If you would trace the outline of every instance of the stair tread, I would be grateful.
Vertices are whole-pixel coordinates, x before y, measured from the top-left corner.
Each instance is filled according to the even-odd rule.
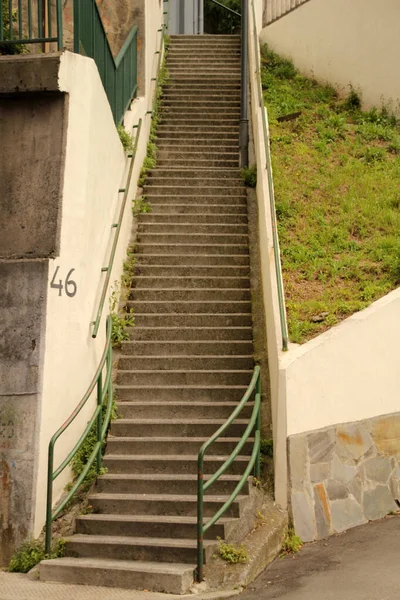
[[[137,454],[131,455],[119,454],[107,455],[103,458],[117,461],[121,460],[136,461],[172,461],[197,461],[198,457],[197,455],[164,455],[166,454],[158,455],[141,455]],[[206,455],[204,461],[218,461],[224,463],[229,456],[227,455]],[[249,461],[249,457],[244,455],[239,455],[234,459],[248,463]]]
[[[128,545],[133,546],[138,545],[151,546],[192,548],[197,547],[197,542],[198,541],[184,538],[160,538],[150,537],[146,538],[130,536],[113,536],[101,535],[79,534],[74,534],[73,537],[66,538],[67,542],[99,544],[108,544],[126,546]],[[212,545],[217,542],[210,540],[204,540],[204,545]]]
[[[204,442],[209,440],[209,436],[207,437],[197,437],[189,436],[191,437],[182,436],[178,437],[172,436],[167,436],[163,437],[155,436],[140,437],[134,436],[114,436],[110,435],[108,441],[114,442],[114,441],[119,443],[125,441],[129,442],[132,441],[141,441],[139,442],[151,441],[155,443],[160,442],[171,442],[169,443],[178,442],[195,442],[200,444]],[[215,444],[240,442],[242,438],[236,437],[222,437],[214,441]],[[248,438],[249,443],[250,442],[254,441],[254,438]],[[151,458],[155,455],[149,455]],[[162,456],[168,456],[167,454]]]
[[[197,524],[197,517],[183,516],[175,515],[177,516],[159,515],[131,515],[107,513],[108,514],[97,514],[79,515],[77,518],[84,521],[112,521],[116,522],[145,523],[150,522],[154,523],[177,524]],[[236,519],[232,517],[222,517],[217,521],[220,523],[227,523]],[[151,478],[155,477],[152,473]]]
[[[113,424],[133,424],[137,425],[144,424],[154,425],[159,424],[195,424],[210,424],[221,425],[225,423],[226,419],[185,419],[169,418],[171,419],[163,418],[159,419],[149,418],[136,418],[132,419],[122,418],[118,418]],[[235,419],[235,424],[248,424],[248,419]]]
[[[125,500],[141,500],[145,499],[148,501],[169,501],[178,502],[180,501],[193,502],[197,503],[197,494],[185,494],[187,495],[179,494],[152,494],[144,493],[140,494],[126,493],[108,493],[100,492],[88,495],[90,499]],[[221,494],[217,495],[207,495],[204,502],[215,502],[217,503],[224,502],[231,496],[228,494]],[[240,500],[248,497],[244,495],[238,495],[235,500]]]
[[[197,481],[197,475],[187,474],[151,474],[151,480],[164,481],[169,481],[172,479],[180,481]],[[148,474],[119,474],[108,473],[99,476],[98,479],[103,480],[107,479],[118,480],[142,480],[146,481],[150,478]],[[226,481],[238,481],[241,479],[241,475],[221,475],[219,479]],[[204,475],[205,480],[209,479],[212,475]]]
[[[86,558],[63,557],[62,558],[50,559],[42,562],[46,565],[51,565],[58,566],[60,565],[79,568],[100,568],[106,570],[110,569],[117,570],[127,570],[137,572],[147,572],[150,574],[156,571],[160,573],[169,574],[181,574],[185,572],[189,572],[193,570],[194,566],[189,563],[170,563],[143,561],[136,560],[131,561],[116,559]]]

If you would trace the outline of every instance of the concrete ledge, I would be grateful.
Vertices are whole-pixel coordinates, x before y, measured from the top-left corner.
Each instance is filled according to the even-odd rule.
[[[42,55],[33,55],[5,56],[0,58],[0,94],[4,94],[24,92],[32,92],[59,91],[58,76],[62,52],[57,53]]]

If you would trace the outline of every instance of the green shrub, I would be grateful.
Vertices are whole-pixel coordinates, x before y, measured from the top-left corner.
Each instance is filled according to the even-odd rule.
[[[286,555],[295,553],[299,552],[303,545],[303,543],[300,537],[296,535],[293,528],[289,527],[286,535],[283,542],[282,548],[281,557]]]
[[[65,555],[65,541],[61,538],[56,541],[56,542],[52,551],[49,555],[45,553],[44,544],[38,540],[30,540],[23,543],[19,549],[15,552],[10,561],[8,569],[11,572],[27,573],[29,571],[42,560],[61,557]]]
[[[246,547],[243,545],[237,546],[233,544],[229,544],[225,542],[219,538],[217,538],[219,542],[219,554],[221,558],[227,562],[232,564],[243,563],[248,563],[249,557]]]
[[[25,44],[0,44],[0,55],[14,55],[30,53]],[[3,18],[3,36],[4,40],[10,40],[10,21],[9,0],[2,0]],[[17,10],[14,10],[11,15],[11,24],[15,24],[18,20],[18,15]],[[15,38],[15,34],[13,37]]]
[[[129,152],[133,150],[134,139],[132,135],[128,133],[123,125],[118,125],[117,130],[119,136],[125,152]]]
[[[241,169],[241,175],[246,186],[248,187],[255,188],[257,184],[257,167],[255,164],[252,166]]]

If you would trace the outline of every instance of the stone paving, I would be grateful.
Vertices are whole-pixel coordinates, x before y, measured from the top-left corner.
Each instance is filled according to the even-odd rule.
[[[380,518],[399,509],[397,502],[400,498],[400,469],[398,460],[400,456],[400,415],[396,414],[344,425],[335,426],[319,431],[289,437],[289,453],[291,504],[296,533],[305,541],[319,539]]]
[[[238,591],[213,592],[183,595],[175,595],[151,592],[111,588],[101,587],[45,583],[32,579],[26,575],[0,572],[0,600],[185,600],[189,598],[199,600],[220,600],[237,595]]]

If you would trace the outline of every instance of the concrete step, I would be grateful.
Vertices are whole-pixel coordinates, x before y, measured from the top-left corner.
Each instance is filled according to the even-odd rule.
[[[214,340],[176,340],[170,341],[150,340],[144,341],[138,340],[126,341],[122,342],[121,348],[123,353],[134,356],[138,354],[159,355],[161,356],[166,354],[173,353],[173,355],[197,355],[210,354],[210,350],[216,353],[225,355],[248,354],[252,352],[252,342],[250,339],[246,340],[220,340],[218,341]]]
[[[163,92],[167,92],[171,90],[176,90],[185,89],[190,91],[194,90],[198,93],[202,93],[204,90],[204,86],[198,83],[196,84],[188,85],[184,82],[179,83],[168,83],[163,86]],[[207,89],[212,90],[228,90],[226,91],[235,90],[240,90],[241,86],[240,83],[234,82],[229,82],[222,81],[210,83],[207,87]]]
[[[193,255],[208,254],[217,255],[215,254],[231,255],[235,254],[244,255],[248,254],[248,245],[230,244],[225,243],[215,244],[207,244],[181,243],[173,242],[169,244],[143,243],[142,242],[136,246],[136,253],[139,254],[143,253],[147,256],[153,254],[177,254],[181,255],[188,254]]]
[[[166,473],[173,474],[178,473],[197,474],[197,455],[159,455],[155,454],[151,455],[142,455],[106,454],[103,459],[103,463],[110,473],[142,473],[148,476],[155,473]],[[205,457],[204,466],[204,472],[208,474],[214,474],[222,465],[227,459],[229,455],[213,455]],[[226,473],[239,474],[243,474],[249,462],[249,456],[244,456],[238,455]]]
[[[228,369],[236,368],[241,370],[254,368],[252,354],[240,356],[220,356],[216,355],[202,356],[143,356],[134,356],[124,355],[119,358],[118,364],[120,369],[127,370],[135,368],[144,370],[147,369],[151,370],[174,369],[181,368],[187,370],[197,370],[200,368],[211,370]],[[151,317],[154,315],[146,315],[146,317]],[[158,317],[163,317],[163,315],[155,315]]]
[[[205,89],[209,81],[216,83],[220,81],[222,78],[226,81],[234,83],[239,83],[241,80],[241,75],[239,70],[236,75],[236,73],[204,73],[198,74],[193,71],[186,73],[174,73],[170,78],[171,84],[183,82],[187,84],[198,83],[200,82],[204,84]]]
[[[137,438],[150,436],[161,437],[203,437],[211,436],[224,424],[224,420],[200,419],[153,419],[119,419],[113,422],[111,428],[111,434],[116,437],[135,437]],[[237,419],[226,431],[222,437],[238,437],[242,436],[246,428],[248,421],[244,419]]]
[[[166,493],[162,494],[114,494],[97,493],[89,495],[89,501],[96,512],[100,512],[104,514],[129,514],[183,516],[196,516],[197,512],[197,495],[175,495]],[[225,503],[229,496],[225,495],[220,495],[216,496],[206,495],[204,503],[204,517],[213,516],[218,509]],[[224,515],[225,518],[232,517],[237,518],[240,514],[240,503],[242,503],[247,496],[238,496],[231,506]]]
[[[222,187],[216,188],[214,187],[203,192],[197,188],[193,188],[186,186],[179,187],[175,186],[166,187],[162,186],[146,185],[144,188],[144,193],[152,208],[158,204],[163,206],[159,209],[164,211],[165,205],[187,204],[196,213],[196,206],[202,206],[202,212],[216,211],[215,206],[232,205],[247,206],[247,196],[245,191],[236,186],[234,188]],[[216,190],[218,193],[213,194]],[[195,198],[196,202],[192,202]]]
[[[174,314],[153,314],[139,313],[135,312],[135,325],[136,329],[141,328],[157,328],[161,327],[170,328],[191,328],[189,327],[198,328],[206,326],[208,328],[225,328],[252,327],[252,315],[249,313],[233,314],[196,314],[192,313]]]
[[[149,381],[146,385],[116,385],[117,397],[119,401],[137,401],[150,400],[171,401],[175,402],[180,401],[188,401],[192,402],[197,401],[208,401],[223,402],[230,401],[235,402],[240,401],[248,386],[238,385],[231,385],[211,386],[202,385],[168,386],[162,385],[158,386],[154,385]],[[243,348],[239,348],[239,353],[243,352]],[[248,351],[250,344],[245,349]]]
[[[133,590],[150,589],[154,592],[164,592],[174,594],[183,594],[188,592],[193,583],[193,576],[194,564],[171,563],[135,561],[126,561],[105,559],[64,557],[57,559],[42,561],[39,569],[41,581],[98,586],[116,587]]]
[[[118,369],[117,384],[126,386],[135,385],[148,385],[149,382],[156,386],[161,386],[198,385],[202,386],[207,385],[245,385],[249,383],[252,375],[252,371],[244,370],[222,370],[218,371],[212,370],[195,370],[191,371],[181,370],[174,370],[170,371],[164,370],[140,370],[136,369],[130,370],[126,370]]]
[[[238,127],[231,131],[227,130],[227,128],[222,128],[219,130],[215,128],[208,130],[202,128],[182,130],[180,127],[175,129],[170,127],[166,128],[160,126],[157,130],[157,139],[182,140],[203,140],[208,141],[213,140],[219,143],[224,141],[237,140],[239,128]]]
[[[154,253],[149,255],[139,254],[136,255],[136,265],[146,265],[189,266],[201,266],[205,267],[212,266],[238,266],[249,265],[249,256],[245,253],[240,255],[238,254],[210,254],[204,253],[192,254],[188,253],[182,254],[172,252],[166,254]]]
[[[197,494],[197,474],[153,474],[151,478],[144,474],[108,474],[98,477],[96,485],[96,493],[141,494],[160,494],[165,493],[177,495],[184,494]],[[149,532],[135,528],[129,529],[124,533],[113,530],[107,531],[103,526],[102,530],[90,531],[78,531],[78,533],[114,535],[137,535],[141,537],[169,537],[173,538],[188,537],[176,531],[173,535],[169,530]],[[232,494],[241,479],[241,475],[222,475],[212,486],[212,490],[207,490],[207,496],[212,491],[213,495],[220,494]],[[223,527],[216,535],[223,537]],[[195,534],[192,539],[197,539]]]
[[[196,127],[218,126],[223,127],[227,126],[228,127],[238,126],[238,120],[237,116],[221,118],[218,116],[211,118],[207,118],[206,116],[198,115],[197,117],[189,119],[183,118],[179,114],[171,114],[171,113],[162,117],[160,124],[169,126]]]
[[[173,327],[169,326],[161,327],[143,327],[137,325],[133,328],[128,328],[127,331],[131,340],[136,341],[190,341],[194,340],[199,341],[210,341],[245,340],[252,339],[252,327],[210,327],[206,326],[194,327],[180,325]]]
[[[233,109],[232,112],[238,112],[234,109],[240,109],[240,100],[233,99],[231,100],[222,98],[218,100],[202,100],[201,95],[194,101],[190,101],[179,99],[164,99],[163,104],[163,115],[166,111],[165,107],[171,107],[177,110],[182,108],[195,109],[201,109],[202,112],[205,112],[209,109],[223,109],[222,112],[226,113]]]
[[[238,120],[240,119],[240,106],[230,106],[226,107],[222,106],[200,106],[202,105],[193,106],[186,102],[184,106],[163,105],[162,114],[162,118],[172,117],[187,118],[197,118],[201,119],[209,116],[213,119],[229,117]]]
[[[143,264],[135,265],[133,272],[136,277],[142,276],[153,277],[183,277],[188,278],[195,272],[197,277],[201,278],[208,277],[212,279],[220,277],[248,279],[250,274],[250,270],[248,266],[227,266],[223,267],[217,266],[202,267],[200,266],[195,269],[191,266],[187,265],[188,266],[146,266]]]
[[[203,181],[207,183],[217,181],[221,184],[227,184],[230,186],[240,185],[244,190],[244,183],[239,168],[221,169],[207,167],[202,169],[196,168],[188,168],[177,167],[166,169],[157,166],[148,172],[149,182],[157,179],[162,180],[165,185],[169,185],[169,180],[174,180],[173,185],[178,180],[184,179],[192,184]]]
[[[192,167],[196,166],[203,167],[216,167],[220,168],[229,167],[236,167],[238,164],[238,159],[235,155],[235,158],[229,159],[195,159],[171,158],[167,159],[157,158],[157,165],[161,167],[170,167],[179,166]]]
[[[186,149],[190,152],[199,151],[203,152],[208,149],[212,152],[228,153],[239,152],[238,140],[224,140],[220,141],[213,139],[196,139],[180,140],[176,138],[157,138],[157,146],[160,151],[171,151],[182,152]]]
[[[168,55],[167,62],[168,69],[171,66],[192,66],[199,67],[212,65],[218,67],[226,67],[228,64],[236,67],[238,64],[240,69],[240,55],[237,54],[232,56],[228,53],[228,55],[223,57],[217,56],[210,53],[208,56],[194,54],[184,57],[183,52],[178,56],[172,53]]]
[[[178,300],[168,301],[164,300],[158,301],[150,301],[146,300],[140,301],[128,301],[127,306],[137,312],[149,314],[174,314],[176,313],[181,314],[185,313],[190,315],[194,312],[198,314],[209,313],[219,314],[240,313],[245,312],[251,314],[251,302],[248,300],[235,301],[229,300],[222,301],[218,299],[210,301],[186,301]],[[190,345],[176,343],[176,348],[182,352],[182,348]],[[162,344],[168,351],[173,348],[167,344]],[[206,342],[200,346],[205,350],[207,347]],[[125,343],[129,344],[130,342],[124,342],[122,346],[123,348]],[[224,349],[220,346],[219,350]]]
[[[65,551],[67,556],[90,558],[98,558],[112,560],[149,561],[162,562],[195,563],[197,556],[196,540],[157,538],[147,538],[101,535],[86,535],[78,534],[66,539]],[[205,544],[205,556],[210,556],[219,543],[206,540]]]
[[[217,224],[222,226],[231,225],[245,225],[247,228],[247,215],[243,214],[220,214],[217,216],[210,214],[193,213],[185,214],[178,213],[172,214],[165,214],[159,208],[158,211],[153,210],[149,213],[140,215],[139,222],[139,226],[154,224],[165,226],[185,224],[196,224],[200,225],[211,224]],[[199,274],[198,269],[195,273]]]
[[[194,219],[201,216],[204,220],[210,219],[221,218],[225,219],[228,215],[234,219],[237,217],[247,219],[247,207],[245,202],[226,204],[194,204],[190,199],[188,204],[179,202],[173,204],[173,199],[167,203],[162,203],[163,196],[160,201],[152,205],[152,212],[145,214],[139,216],[141,221],[151,217],[157,215],[157,219],[161,214],[163,218],[172,219],[179,215],[180,219],[189,216]]]
[[[202,300],[215,301],[227,300],[236,301],[245,300],[250,301],[250,289],[242,289],[226,288],[222,289],[208,288],[195,288],[191,289],[171,288],[156,289],[152,288],[131,288],[129,296],[130,300],[153,301],[198,301]]]
[[[181,437],[165,437],[157,438],[153,436],[148,438],[116,437],[109,436],[107,443],[107,455],[110,456],[114,454],[121,455],[145,455],[150,458],[154,455],[162,455],[166,457],[170,455],[197,455],[203,443],[208,440],[208,437],[203,437],[197,438],[191,437],[187,438]],[[237,446],[241,438],[219,438],[207,451],[208,456],[229,456]],[[90,502],[94,507],[96,512],[117,512],[114,505],[93,504],[93,498],[91,495]],[[250,438],[245,444],[241,451],[241,455],[246,456],[250,456],[253,448],[254,439]],[[148,510],[156,510],[156,507],[149,507],[145,514],[163,514],[155,512],[149,513]],[[140,514],[142,510],[142,506],[137,506],[135,509],[136,514]],[[131,510],[135,507],[130,507],[129,514],[135,514]],[[196,514],[195,507],[192,514]],[[185,514],[177,512],[172,514]],[[96,499],[100,502],[99,498]]]
[[[93,535],[126,536],[145,538],[196,539],[197,518],[193,517],[138,515],[116,515],[112,514],[108,515],[95,515],[91,514],[78,517],[76,521],[77,530],[77,534]],[[205,538],[214,540],[218,537],[224,538],[225,524],[231,523],[234,519],[221,519],[206,532]]]
[[[144,234],[149,233],[153,234],[157,233],[161,234],[168,230],[169,234],[175,233],[178,234],[198,234],[202,233],[209,234],[237,234],[246,235],[248,232],[248,228],[247,224],[228,224],[220,221],[219,223],[209,223],[183,222],[179,223],[163,222],[159,223],[139,222],[138,230],[140,234]]]
[[[218,201],[214,200],[216,204],[223,202],[223,198],[227,199],[231,205],[233,197],[239,197],[246,202],[247,198],[245,186],[239,185],[221,185],[217,185],[218,181],[211,185],[202,188],[200,185],[189,185],[184,181],[185,185],[157,185],[153,182],[144,186],[144,192],[150,202],[154,202],[154,196],[166,197],[180,197],[181,202],[183,198],[189,198],[193,199],[193,195],[201,204],[205,197],[213,197],[218,196]]]
[[[117,402],[118,414],[120,418],[125,418],[129,419],[136,418],[145,418],[149,419],[155,416],[159,418],[175,418],[182,417],[186,419],[193,418],[227,419],[238,405],[233,402],[195,402],[175,402],[148,401],[144,402]],[[243,409],[240,415],[243,418],[250,418],[253,408],[253,403],[249,402]]]
[[[248,276],[243,277],[213,276],[206,277],[198,276],[177,276],[165,274],[164,276],[159,275],[155,277],[147,275],[137,275],[134,279],[131,287],[134,289],[146,288],[144,289],[161,289],[168,288],[172,289],[205,288],[216,288],[221,289],[225,288],[234,289],[248,289],[250,285]]]

